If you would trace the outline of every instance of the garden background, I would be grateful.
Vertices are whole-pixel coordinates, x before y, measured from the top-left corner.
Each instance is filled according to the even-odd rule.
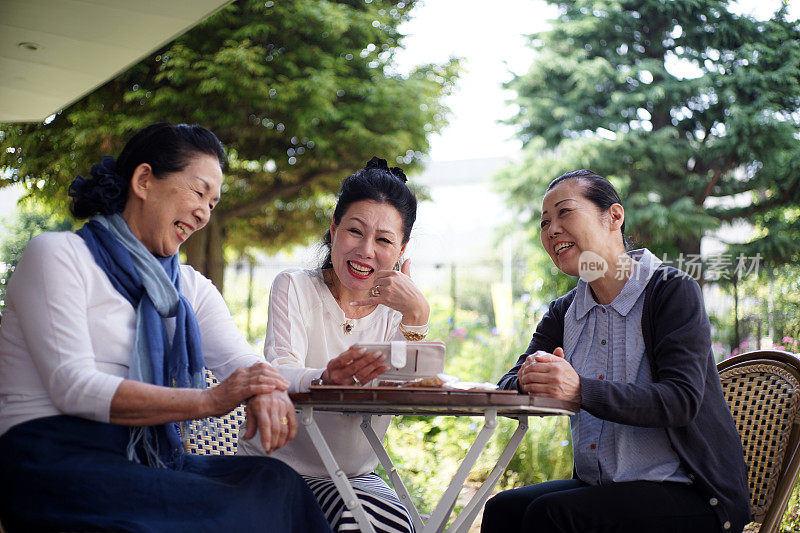
[[[339,181],[377,153],[407,168],[423,202],[410,253],[416,277],[432,303],[430,338],[447,342],[447,372],[469,381],[497,381],[523,350],[546,304],[576,283],[557,271],[538,245],[538,207],[546,183],[566,170],[587,167],[608,177],[622,192],[631,240],[691,272],[702,285],[714,329],[714,353],[719,358],[758,347],[776,347],[797,353],[800,334],[800,220],[800,34],[797,7],[781,1],[753,4],[706,0],[544,2],[513,0],[491,8],[481,2],[364,0],[255,2],[237,1],[78,101],[37,124],[0,124],[0,189],[21,201],[6,212],[2,227],[0,295],[27,240],[43,230],[75,228],[67,213],[67,185],[104,154],[115,153],[132,130],[158,120],[202,123],[217,132],[230,151],[223,196],[210,225],[187,242],[183,257],[220,286],[240,326],[257,346],[264,334],[270,278],[282,267],[315,265],[314,243],[328,222]],[[421,510],[430,511],[479,428],[475,420],[399,417],[393,423],[385,440]],[[566,420],[536,420],[498,487],[504,488],[572,475],[570,437]],[[504,420],[488,450],[495,457],[514,425]],[[800,530],[795,496],[783,530]],[[472,471],[472,483],[488,475],[489,461]]]

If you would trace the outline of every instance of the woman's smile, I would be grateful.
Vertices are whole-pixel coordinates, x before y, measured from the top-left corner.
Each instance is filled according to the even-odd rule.
[[[369,278],[374,271],[374,269],[368,265],[361,263],[357,261],[351,260],[347,261],[348,271],[351,275],[361,280]]]
[[[573,248],[575,244],[574,242],[566,242],[562,241],[555,244],[553,248],[556,255],[560,256],[564,253]]]
[[[180,242],[184,242],[191,234],[194,230],[194,227],[181,221],[174,222],[176,229],[176,233]]]

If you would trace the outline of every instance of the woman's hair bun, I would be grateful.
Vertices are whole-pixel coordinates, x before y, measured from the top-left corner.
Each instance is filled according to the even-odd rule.
[[[389,168],[386,160],[378,157],[372,157],[366,164],[365,169],[372,169],[389,170]]]
[[[101,162],[93,165],[90,172],[92,179],[87,179],[79,175],[70,185],[68,193],[72,200],[72,213],[79,218],[86,218],[97,214],[104,215],[109,215],[121,212],[124,208],[127,197],[127,188],[122,177],[116,171],[116,162],[113,156],[104,156]]]
[[[365,167],[366,170],[373,169],[383,170],[388,172],[395,177],[405,183],[407,182],[407,178],[403,170],[399,167],[388,167],[387,161],[385,159],[374,157],[368,161]]]

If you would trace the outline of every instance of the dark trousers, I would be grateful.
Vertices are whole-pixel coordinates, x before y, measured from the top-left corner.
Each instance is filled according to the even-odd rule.
[[[67,416],[55,416],[31,421],[13,427],[0,438],[0,519],[7,532],[56,531],[168,532],[173,533],[220,532],[229,533],[259,531],[281,533],[321,533],[331,531],[326,519],[303,479],[285,464],[275,459],[263,457],[184,455],[180,463],[165,469],[128,462],[126,451],[129,438],[129,428]]]
[[[720,531],[719,523],[709,504],[692,486],[678,483],[662,483],[641,481],[613,483],[595,486],[573,479],[546,482],[498,493],[485,504],[481,533],[556,533],[622,532],[629,533],[707,533]]]

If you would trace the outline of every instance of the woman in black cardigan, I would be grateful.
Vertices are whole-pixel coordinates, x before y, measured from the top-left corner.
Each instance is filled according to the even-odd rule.
[[[556,266],[566,274],[581,277],[577,287],[552,303],[538,325],[527,350],[500,382],[500,388],[579,402],[582,410],[571,418],[575,479],[551,481],[500,493],[486,503],[482,531],[584,532],[588,531],[681,532],[741,531],[750,518],[746,470],[739,437],[724,399],[710,347],[710,328],[699,287],[689,275],[662,263],[646,249],[627,252],[624,243],[624,211],[616,191],[607,180],[585,169],[563,174],[549,185],[542,204],[541,242]]]

